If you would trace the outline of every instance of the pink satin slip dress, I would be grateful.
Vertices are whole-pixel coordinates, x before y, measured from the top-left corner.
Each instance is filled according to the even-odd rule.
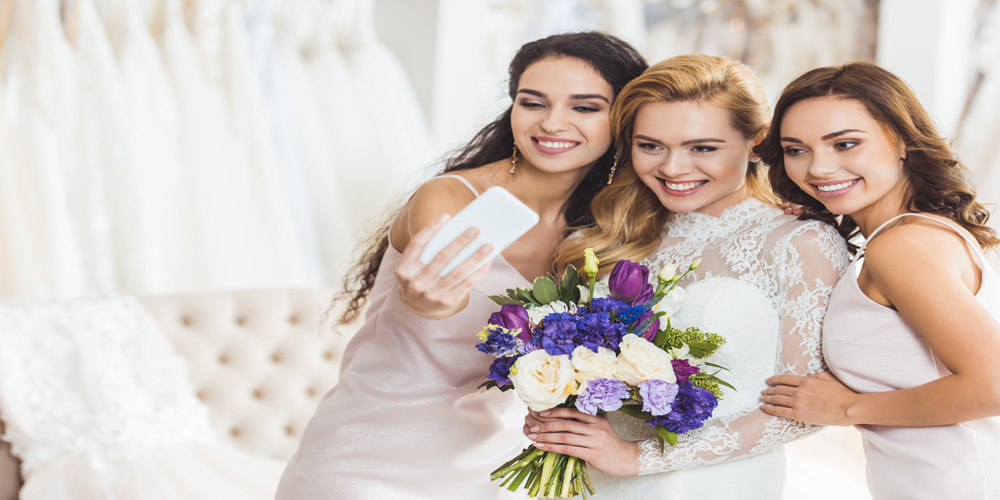
[[[856,425],[862,434],[867,465],[868,484],[874,500],[965,500],[1000,499],[1000,416],[957,424],[931,427],[899,427],[872,425]],[[874,302],[862,292],[857,283],[857,256],[834,290],[826,316],[823,333],[823,352],[830,370],[849,387],[860,394],[912,388],[952,374],[936,357],[919,333],[894,310]],[[866,245],[886,226],[902,216],[920,216],[941,224],[963,236],[982,272],[981,287],[975,297],[994,317],[1000,319],[1000,278],[988,262],[978,244],[946,222],[921,214],[903,214],[888,221],[873,232],[857,253],[860,258]]]
[[[346,500],[454,500],[523,498],[490,481],[489,474],[530,444],[521,432],[527,409],[512,391],[477,389],[486,379],[493,358],[477,351],[478,335],[492,314],[501,308],[487,297],[517,286],[532,286],[501,256],[496,257],[489,271],[472,290],[467,308],[444,320],[429,320],[412,313],[400,302],[394,270],[402,254],[390,245],[383,258],[370,299],[365,323],[345,350],[340,381],[322,400],[305,431],[297,452],[287,466],[278,489],[277,500],[341,499]],[[464,178],[454,176],[476,192]]]

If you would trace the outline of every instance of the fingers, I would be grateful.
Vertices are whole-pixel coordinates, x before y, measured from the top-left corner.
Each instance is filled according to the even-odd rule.
[[[553,408],[539,413],[539,416],[543,417],[565,419],[571,419],[590,424],[595,424],[605,419],[584,413],[574,408]]]
[[[463,295],[469,291],[476,285],[492,264],[492,260],[482,264],[475,272],[470,272],[486,259],[493,250],[493,246],[489,244],[485,244],[477,251],[465,261],[440,280],[438,285],[445,288],[449,288],[450,295]]]
[[[782,417],[792,419],[794,411],[790,408],[765,404],[760,406],[760,408],[763,412],[768,414],[774,416]]]
[[[762,402],[768,405],[784,407],[789,408],[793,408],[793,404],[795,403],[795,398],[791,396],[783,395],[766,395],[759,398]]]
[[[437,232],[451,218],[449,214],[442,214],[430,224],[412,236],[410,240],[404,249],[399,263],[397,269],[402,267],[409,268],[413,264],[419,264],[419,258],[427,244]]]
[[[532,435],[555,434],[565,434],[570,433],[578,435],[593,436],[601,433],[602,429],[600,429],[594,424],[587,424],[573,420],[560,419],[550,422],[541,423],[531,426],[530,429]],[[530,434],[528,439],[535,439]]]
[[[768,378],[765,382],[769,385],[783,385],[797,387],[801,384],[804,377],[786,374],[787,375],[776,375]]]
[[[814,378],[820,380],[839,381],[832,373],[824,371],[811,375],[810,378]]]
[[[545,451],[569,455],[588,462],[592,462],[594,459],[594,455],[590,449],[573,446],[551,443],[535,443],[536,447]]]
[[[475,228],[469,228],[442,249],[421,271],[418,275],[418,279],[433,281],[438,278],[442,269],[449,264],[458,253],[478,236],[479,230]]]

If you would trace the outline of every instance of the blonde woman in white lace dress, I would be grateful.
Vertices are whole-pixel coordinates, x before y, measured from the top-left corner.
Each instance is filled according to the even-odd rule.
[[[619,158],[620,175],[592,203],[597,225],[584,230],[582,239],[562,251],[560,265],[572,263],[585,247],[594,247],[606,272],[619,259],[644,260],[654,276],[665,263],[685,265],[700,257],[704,263],[681,283],[688,296],[671,322],[676,327],[696,326],[724,336],[728,343],[708,360],[731,369],[726,378],[737,390],[724,388],[724,399],[704,426],[681,435],[677,444],[661,453],[653,429],[642,421],[614,413],[607,418],[589,416],[569,408],[529,414],[524,431],[542,449],[573,455],[588,461],[601,499],[677,498],[780,499],[784,489],[784,444],[813,434],[822,428],[764,414],[757,400],[768,376],[776,374],[813,374],[823,369],[819,337],[829,295],[849,261],[846,244],[834,228],[818,221],[799,221],[767,202],[772,198],[758,171],[761,164],[751,148],[761,140],[768,124],[768,106],[759,80],[741,63],[714,56],[692,55],[672,58],[653,66],[624,89],[611,114]]]

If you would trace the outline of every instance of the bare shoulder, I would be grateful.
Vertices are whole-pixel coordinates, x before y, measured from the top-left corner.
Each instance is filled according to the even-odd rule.
[[[899,273],[911,273],[918,272],[926,276],[956,273],[966,274],[974,271],[975,265],[972,259],[972,254],[960,232],[966,231],[944,217],[934,217],[951,227],[920,217],[903,217],[899,223],[880,232],[868,243],[865,253],[866,265],[877,275],[887,276]]]

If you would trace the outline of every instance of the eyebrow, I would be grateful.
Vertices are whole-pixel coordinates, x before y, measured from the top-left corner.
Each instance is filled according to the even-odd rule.
[[[825,141],[853,132],[867,133],[863,131],[855,129],[846,129],[828,134],[821,137],[821,141]],[[781,137],[780,140],[781,142],[802,143],[802,141],[796,138],[788,137]]]
[[[570,97],[575,100],[598,99],[610,104],[610,100],[603,95],[599,94],[574,94]],[[529,89],[519,89],[516,93],[523,93],[545,98],[546,96],[544,93],[537,91]]]
[[[702,143],[725,143],[725,141],[721,139],[713,138],[699,138],[685,141],[680,144],[682,145],[686,145]],[[655,142],[659,144],[663,144],[663,142],[657,139],[642,135],[635,135],[633,139],[647,140],[645,141]]]

